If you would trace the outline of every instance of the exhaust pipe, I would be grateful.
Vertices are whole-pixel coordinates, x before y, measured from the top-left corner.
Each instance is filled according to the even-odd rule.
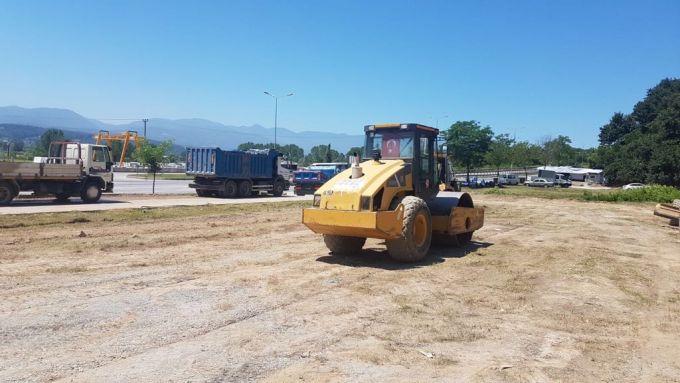
[[[359,157],[356,152],[354,154],[351,178],[355,179],[359,178],[363,176],[363,172],[361,167],[360,165],[360,161]]]

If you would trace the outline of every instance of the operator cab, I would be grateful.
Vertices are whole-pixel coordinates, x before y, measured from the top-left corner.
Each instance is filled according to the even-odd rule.
[[[436,140],[439,133],[438,129],[418,124],[408,123],[410,124],[391,124],[369,125],[364,127],[366,138],[364,153],[364,159],[383,160],[404,160],[412,170],[414,195],[424,198],[429,198],[435,196],[439,190],[439,183],[444,181],[441,178],[441,172],[437,170],[441,165],[434,160],[438,157]]]

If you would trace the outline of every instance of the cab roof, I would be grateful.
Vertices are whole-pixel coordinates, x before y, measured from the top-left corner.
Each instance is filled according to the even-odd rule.
[[[420,124],[414,123],[385,123],[381,124],[366,125],[364,128],[365,132],[382,129],[400,129],[409,131],[413,131],[417,130],[424,131],[429,133],[438,134],[439,130],[431,127]]]

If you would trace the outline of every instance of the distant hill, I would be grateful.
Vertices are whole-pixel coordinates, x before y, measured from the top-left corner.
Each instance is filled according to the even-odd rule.
[[[266,143],[273,142],[274,134],[274,129],[258,125],[246,126],[232,126],[204,119],[182,119],[174,120],[159,118],[149,119],[147,126],[148,137],[153,140],[161,140],[172,139],[176,145],[185,146],[218,146],[224,149],[234,149],[241,143],[249,142],[260,143]],[[92,133],[104,129],[114,132],[129,130],[143,131],[143,123],[139,121],[121,125],[115,125],[84,117],[79,114],[67,109],[44,108],[23,108],[16,106],[0,107],[0,124],[15,124],[46,128],[53,127],[71,131]],[[312,146],[331,143],[336,150],[344,152],[355,146],[361,146],[363,142],[363,134],[351,135],[340,133],[333,133],[312,131],[306,132],[296,132],[283,128],[279,128],[277,134],[279,144],[295,144],[301,147],[308,153]],[[359,126],[356,133],[362,133]]]
[[[0,140],[20,140],[29,145],[34,143],[39,140],[40,137],[48,128],[26,125],[16,124],[0,123]],[[68,139],[77,140],[81,142],[93,142],[94,140],[91,133],[67,130],[62,129],[66,138]]]

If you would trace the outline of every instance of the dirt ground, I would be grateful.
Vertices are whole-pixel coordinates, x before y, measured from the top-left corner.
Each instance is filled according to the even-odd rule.
[[[99,223],[81,222],[20,227],[10,225],[0,229],[0,381],[169,381],[173,382],[264,381],[272,382],[327,381],[489,382],[600,381],[680,381],[680,231],[652,214],[650,205],[594,203],[503,196],[479,195],[475,202],[487,206],[485,227],[474,235],[475,242],[462,249],[435,248],[426,262],[412,266],[391,263],[380,241],[370,240],[362,253],[352,257],[329,256],[321,238],[300,225],[300,207],[289,206],[253,212]]]

